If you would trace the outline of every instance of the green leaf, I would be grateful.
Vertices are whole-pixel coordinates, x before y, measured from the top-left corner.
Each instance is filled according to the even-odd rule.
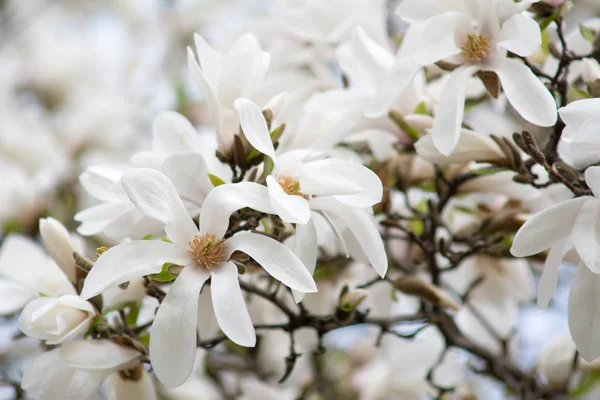
[[[507,168],[495,167],[483,167],[485,168],[480,168],[471,170],[470,172],[476,175],[482,176],[491,175],[500,172],[507,171],[508,169]]]
[[[246,158],[246,161],[250,161],[261,154],[257,149],[253,149],[248,155]],[[280,131],[285,128],[285,125],[281,125],[276,128],[270,133],[270,137],[273,138],[279,135]]]
[[[330,269],[331,268],[326,268],[319,266],[318,265],[315,269],[313,276],[314,280],[317,281],[322,280],[326,280],[332,277],[332,273]]]
[[[104,310],[101,315],[105,316],[111,312],[123,310],[127,308],[133,307],[137,305],[139,303],[136,301],[124,301],[112,305]]]
[[[170,282],[176,279],[177,276],[172,274],[168,272],[168,268],[173,264],[168,262],[164,264],[163,264],[161,272],[157,274],[153,274],[149,275],[151,279],[161,283]]]
[[[88,330],[83,336],[84,340],[85,339],[103,322],[104,322],[104,318],[101,317],[97,317],[93,319],[89,329]]]
[[[148,240],[152,239],[153,235],[151,234],[147,234],[149,235],[145,235],[141,240]]]
[[[559,7],[554,13],[545,19],[540,23],[540,30],[543,31],[553,22],[559,17],[562,11],[562,7]]]
[[[414,128],[407,123],[406,122],[401,114],[395,111],[391,111],[389,114],[390,120],[391,118],[402,131],[403,131],[414,141],[418,140],[420,135],[419,131]]]
[[[600,380],[600,372],[593,371],[588,374],[585,374],[576,388],[569,393],[569,398],[578,398],[582,397],[588,393]]]
[[[354,307],[349,303],[345,303],[339,306],[340,310],[344,311],[345,312],[349,312],[353,311]]]
[[[168,237],[164,237],[160,239],[164,242],[171,243],[173,242],[168,238]]]
[[[591,29],[582,24],[579,24],[579,29],[581,34],[584,39],[591,43],[593,43],[595,38],[596,33]]]
[[[149,347],[150,341],[150,334],[147,333],[147,334],[142,335],[137,338],[138,341],[143,344],[147,347]]]
[[[208,176],[210,180],[214,187],[216,187],[225,184],[225,181],[215,175],[209,173]]]
[[[428,115],[428,111],[427,106],[424,101],[421,101],[417,106],[413,112],[413,114],[426,115]]]
[[[264,166],[263,175],[265,178],[270,175],[274,168],[274,163],[272,159],[268,156],[264,155],[264,160],[263,158]]]
[[[142,305],[139,301],[136,305],[132,306],[126,316],[125,321],[127,325],[131,326],[135,326],[138,318],[141,306]]]
[[[398,302],[399,300],[398,296],[397,298],[396,288],[392,287],[391,292],[391,298],[393,302]]]

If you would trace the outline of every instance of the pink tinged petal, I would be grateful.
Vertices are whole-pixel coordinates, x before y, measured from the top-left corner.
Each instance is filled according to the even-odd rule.
[[[211,271],[211,289],[212,299],[215,315],[220,328],[227,337],[235,343],[241,346],[248,347],[254,347],[256,343],[256,337],[253,325],[248,312],[239,284],[237,267],[232,263],[226,262]]]
[[[582,125],[591,118],[595,117],[600,109],[600,98],[594,98],[592,99],[586,99],[575,101],[559,109],[558,112],[561,118],[570,130],[577,132]]]
[[[559,266],[567,252],[574,246],[570,238],[565,238],[553,245],[548,254],[539,283],[537,299],[537,309],[545,309],[548,305],[556,288],[558,278]]]
[[[519,229],[514,238],[512,246],[510,250],[511,254],[516,257],[525,257],[537,254],[551,247],[562,239],[570,235],[581,206],[592,199],[591,197],[581,197],[579,198],[567,200],[547,208],[539,212],[532,217]]]
[[[212,233],[221,239],[225,234],[229,225],[229,218],[233,212],[246,207],[268,214],[276,214],[268,201],[269,197],[267,188],[260,184],[249,182],[243,182],[235,184],[226,184],[213,188],[204,201],[199,224],[201,233]]]
[[[454,150],[459,140],[464,112],[464,105],[468,81],[471,77],[480,68],[476,66],[461,66],[452,72],[442,91],[439,102],[436,108],[436,112],[431,133],[434,145],[443,155],[449,156]]]
[[[588,362],[600,357],[600,309],[597,304],[600,304],[600,275],[593,272],[580,262],[576,270],[574,278],[571,284],[569,295],[569,306],[568,318],[570,334],[581,356]]]
[[[188,252],[173,244],[158,240],[141,240],[121,244],[111,248],[98,258],[85,280],[81,295],[84,300],[95,296],[112,287],[139,277],[161,272],[164,263],[169,262],[182,266],[189,265],[191,261]]]
[[[173,183],[163,174],[155,170],[139,168],[135,168],[124,174],[122,180],[124,188],[131,201],[141,212],[166,224],[165,231],[172,242],[182,248],[187,248],[189,240],[198,234],[198,229],[185,208]]]
[[[113,373],[108,376],[105,385],[107,398],[113,400],[121,399],[134,400],[156,400],[158,399],[154,382],[150,375],[143,369],[139,380],[124,379],[117,373]]]
[[[198,309],[198,297],[203,285],[210,276],[206,269],[195,266],[185,267],[167,293],[158,310],[154,319],[150,343],[150,356],[154,371],[159,380],[168,387],[176,387],[184,383],[192,373],[196,352],[196,340]]]
[[[464,14],[456,12],[448,12],[431,18],[424,24],[421,30],[421,45],[416,51],[414,58],[422,65],[428,65],[447,58],[461,53],[461,49],[457,44],[455,38],[455,33],[459,27],[470,27],[471,24],[468,18]]]
[[[244,98],[240,98],[234,101],[234,106],[238,112],[240,124],[247,140],[253,147],[262,153],[272,158],[275,158],[275,152],[266,121],[260,108],[252,101]]]
[[[501,28],[500,37],[497,45],[502,47],[518,55],[525,57],[530,55],[540,48],[542,41],[540,28],[536,21],[529,17],[523,14],[515,14],[503,23]]]
[[[80,369],[112,369],[128,363],[142,356],[140,352],[132,347],[122,346],[115,343],[109,340],[77,340],[63,344],[60,348],[60,355],[63,361],[72,367]]]
[[[585,179],[586,183],[590,188],[593,192],[594,196],[600,197],[600,167],[596,166],[591,166],[593,167],[588,167],[585,171]]]
[[[258,234],[246,232],[242,232],[235,235],[226,241],[229,253],[228,256],[236,250],[238,250],[253,258],[265,271],[288,287],[304,293],[315,292],[317,291],[316,285],[311,275],[300,259],[287,247],[281,243],[269,237]]]
[[[574,224],[573,229],[571,234],[575,248],[582,261],[593,273],[600,273],[600,200],[594,199],[584,203],[580,209]]]
[[[198,153],[192,152],[184,152],[182,153],[176,153],[168,157],[164,162],[162,168],[163,173],[170,179],[180,196],[183,202],[191,207],[200,208],[207,194],[212,190],[213,186],[208,176],[209,171],[204,157]]]
[[[326,211],[345,223],[350,233],[354,236],[376,272],[382,277],[386,274],[388,266],[387,256],[383,244],[381,237],[371,217],[362,210],[349,207],[334,199],[322,197],[314,199],[310,201],[312,210]]]
[[[281,217],[285,222],[294,223],[307,223],[310,217],[310,208],[307,200],[300,196],[287,194],[276,180],[272,176],[268,176],[266,179],[270,203],[275,213]]]
[[[552,95],[538,78],[533,73],[529,68],[522,63],[513,59],[506,58],[498,65],[494,66],[493,70],[498,75],[505,93],[509,102],[522,117],[528,121],[536,125],[545,127],[554,125],[557,119],[557,110],[556,103]]]
[[[312,220],[305,224],[296,224],[295,233],[293,238],[291,247],[293,252],[301,261],[312,277],[316,266],[318,248],[316,228]],[[292,291],[294,299],[298,304],[304,298],[304,293],[293,290]]]
[[[213,87],[216,87],[217,83],[215,82],[209,82],[197,62],[192,49],[188,47],[188,67],[192,78],[195,82],[198,88],[204,97],[210,112],[210,115],[214,123],[218,122],[217,117],[219,107]]]

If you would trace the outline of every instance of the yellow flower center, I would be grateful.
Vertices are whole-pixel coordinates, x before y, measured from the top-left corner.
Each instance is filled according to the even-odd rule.
[[[205,234],[197,235],[189,241],[189,248],[188,252],[191,256],[192,259],[195,264],[203,266],[208,269],[210,269],[224,260],[225,256],[225,244],[224,240],[217,240],[216,235],[208,233],[203,233]]]
[[[278,176],[277,181],[286,193],[290,195],[294,195],[303,196],[303,195],[300,191],[300,185],[298,180],[292,177],[286,176]]]
[[[479,34],[468,34],[466,39],[461,45],[461,54],[464,59],[469,62],[480,62],[487,58],[489,54],[490,46],[489,40],[486,36]]]

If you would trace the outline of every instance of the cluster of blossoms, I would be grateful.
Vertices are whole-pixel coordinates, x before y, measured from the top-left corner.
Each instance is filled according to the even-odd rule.
[[[600,346],[596,328],[600,323],[600,201],[600,20],[585,17],[600,11],[595,3],[527,0],[403,0],[396,7],[383,0],[282,1],[217,47],[210,22],[187,17],[194,3],[170,8],[168,27],[155,32],[160,8],[128,0],[112,6],[130,29],[168,37],[149,57],[180,64],[149,73],[140,53],[134,58],[144,82],[161,80],[150,95],[139,88],[127,88],[128,107],[112,102],[126,77],[120,62],[112,85],[99,84],[97,76],[73,74],[68,63],[49,74],[6,67],[45,109],[42,120],[63,128],[62,134],[25,145],[16,134],[0,133],[0,163],[37,180],[35,205],[55,191],[81,200],[58,213],[48,202],[28,213],[29,204],[7,189],[14,205],[0,213],[4,228],[0,250],[0,315],[14,318],[22,335],[0,353],[0,384],[32,399],[266,399],[356,398],[360,400],[502,398],[507,390],[523,398],[597,398]],[[556,322],[566,276],[571,276],[567,324],[540,330],[540,314]],[[232,14],[240,0],[201,4],[208,15]],[[17,98],[12,87],[0,100],[15,110]],[[16,21],[34,12],[16,5]],[[172,102],[159,103],[163,83]],[[54,21],[65,12],[58,6],[48,18]],[[180,67],[186,66],[185,78],[173,78]],[[539,274],[536,311],[531,307]],[[41,149],[55,157],[46,164]],[[175,42],[189,43],[186,54]]]

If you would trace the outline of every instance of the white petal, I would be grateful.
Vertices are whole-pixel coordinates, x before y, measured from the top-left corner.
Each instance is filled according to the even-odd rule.
[[[200,208],[207,194],[212,190],[213,186],[208,176],[208,168],[203,156],[198,153],[192,152],[186,152],[182,153],[176,153],[168,157],[164,162],[162,168],[163,172],[172,182],[184,203],[197,208]]]
[[[423,135],[415,144],[415,148],[419,156],[432,163],[442,165],[457,164],[461,164],[473,161],[478,161],[483,162],[493,160],[498,160],[506,158],[498,146],[489,136],[483,136],[467,130],[461,130],[460,136],[453,152],[448,157],[439,152],[435,146],[431,135]]]
[[[510,103],[522,117],[533,124],[546,127],[554,125],[557,119],[557,108],[556,103],[552,95],[540,80],[533,73],[529,68],[522,63],[513,59],[506,58],[498,65],[493,68],[500,80],[504,91]]]
[[[585,180],[587,185],[592,189],[594,196],[600,197],[600,167],[596,166],[591,166],[593,167],[588,167],[585,171]]]
[[[163,153],[184,152],[194,150],[202,144],[197,132],[193,125],[189,122],[187,118],[177,112],[169,111],[163,111],[153,120],[153,136],[152,147],[155,152]]]
[[[571,284],[569,295],[569,309],[568,316],[570,333],[580,355],[587,361],[591,361],[600,356],[600,309],[597,304],[600,304],[600,274],[593,273],[590,269],[580,263],[576,270],[574,278]]]
[[[327,198],[323,197],[310,200],[312,210],[318,210],[328,212],[335,216],[345,223],[352,234],[360,244],[369,261],[377,273],[382,277],[386,275],[388,264],[387,257],[381,237],[375,225],[372,220],[363,210],[351,208],[332,198]]]
[[[109,288],[142,276],[161,272],[164,263],[169,262],[184,266],[190,264],[189,254],[184,250],[170,243],[159,240],[141,240],[121,244],[111,248],[99,257],[86,278],[81,294],[82,298],[89,299]]]
[[[123,175],[122,182],[125,190],[131,201],[141,212],[166,224],[165,231],[170,240],[179,247],[186,248],[188,243],[198,232],[197,228],[182,202],[172,182],[163,174],[155,170],[139,168],[134,168]]]
[[[576,218],[582,205],[591,199],[590,197],[582,197],[580,198],[567,200],[547,208],[539,212],[532,217],[519,229],[514,238],[510,251],[513,256],[518,257],[524,257],[539,253],[549,248],[562,239],[570,235]]]
[[[412,83],[415,76],[421,67],[420,65],[410,58],[402,57],[402,60],[397,60],[389,73],[381,82],[376,89],[375,93],[370,99],[365,108],[365,116],[371,118],[377,118],[387,113],[394,103],[409,86]]]
[[[600,108],[600,98],[594,98],[592,99],[586,99],[575,101],[559,109],[560,116],[564,123],[571,129],[576,131],[588,120],[598,115],[598,111]]]
[[[158,399],[154,382],[148,373],[142,369],[141,378],[138,380],[123,379],[117,372],[109,375],[106,381],[106,390],[107,400],[119,400],[123,399],[132,400],[156,400]]]
[[[311,275],[303,264],[289,248],[273,239],[263,235],[247,232],[240,232],[226,241],[230,254],[236,250],[243,252],[254,259],[265,271],[288,287],[305,293],[316,292],[316,285]]]
[[[321,195],[325,196],[332,195],[341,195],[362,193],[364,190],[354,173],[363,173],[362,169],[367,169],[360,164],[333,159],[325,159],[305,163],[301,166],[299,180],[301,192],[308,195]]]
[[[116,165],[96,165],[88,168],[80,175],[79,180],[81,184],[90,195],[99,200],[105,202],[112,202],[120,200],[118,183],[123,172],[130,167],[122,165]]]
[[[260,108],[252,101],[244,98],[240,98],[234,101],[234,106],[238,112],[240,124],[246,138],[251,145],[260,152],[274,159],[275,156],[275,152],[268,128],[266,121]]]
[[[595,116],[581,125],[577,131],[573,131],[570,126],[564,130],[569,133],[560,137],[565,141],[571,143],[571,148],[577,155],[591,152],[597,154],[600,150],[600,141],[598,137],[598,133],[600,128],[600,116]]]
[[[582,205],[573,226],[572,237],[575,248],[583,263],[595,273],[600,273],[600,200],[594,199]]]
[[[196,51],[202,72],[209,84],[215,85],[218,81],[221,69],[221,55],[209,45],[201,35],[194,33],[194,39]]]
[[[143,355],[133,348],[119,345],[109,340],[76,340],[63,344],[60,348],[60,356],[66,363],[72,367],[82,369],[112,369],[136,359]]]
[[[188,54],[187,58],[189,70],[192,78],[195,82],[203,96],[209,109],[213,123],[217,123],[216,117],[218,113],[219,107],[213,87],[215,87],[219,83],[208,81],[209,76],[205,76],[195,58],[193,51],[188,46]]]
[[[317,234],[315,224],[311,220],[306,224],[296,224],[295,234],[292,240],[292,251],[302,262],[312,277],[315,270],[318,252]],[[298,304],[304,298],[304,293],[293,290],[292,291],[294,299]]]
[[[266,180],[268,191],[270,204],[277,215],[279,215],[284,221],[292,223],[306,223],[310,217],[310,208],[307,200],[300,196],[292,195],[287,194],[276,180],[271,176],[267,176]]]
[[[215,315],[220,328],[227,337],[240,346],[249,347],[255,346],[256,342],[256,336],[239,284],[237,267],[233,263],[227,262],[216,268],[214,268],[211,274],[211,289],[212,299]]]
[[[464,113],[464,104],[468,81],[471,77],[480,67],[474,66],[462,66],[452,72],[442,91],[439,102],[436,108],[436,112],[431,134],[436,148],[443,154],[447,156],[453,152],[459,139]]]
[[[226,184],[215,187],[208,195],[204,202],[200,218],[200,233],[214,233],[218,238],[222,238],[225,234],[229,225],[229,218],[233,212],[246,207],[249,207],[257,211],[270,214],[276,214],[268,201],[269,197],[266,186],[250,182],[243,182],[235,184]]]
[[[558,279],[559,266],[562,262],[565,255],[573,246],[573,244],[570,238],[566,238],[553,245],[548,254],[539,283],[537,299],[537,309],[545,309],[550,301],[555,290]]]
[[[464,14],[455,12],[448,12],[431,18],[425,23],[421,30],[421,45],[414,56],[417,61],[423,65],[427,65],[461,53],[461,48],[455,43],[455,32],[458,26],[472,26],[469,20]]]
[[[46,218],[41,218],[39,222],[39,230],[46,249],[49,254],[56,262],[71,282],[76,282],[75,274],[76,270],[73,254],[74,250],[70,235],[66,228],[58,221],[50,216]]]
[[[28,290],[18,283],[8,280],[2,279],[0,282],[0,315],[4,316],[12,314],[20,310],[38,295],[31,290]]]
[[[398,6],[396,10],[397,15],[408,22],[425,22],[435,16],[451,10],[447,2],[443,2],[439,0],[403,0]]]
[[[158,310],[154,319],[150,342],[150,356],[154,371],[159,380],[168,387],[176,387],[184,383],[192,373],[196,352],[196,338],[198,311],[198,298],[202,287],[210,275],[206,269],[194,265],[183,269],[167,293]]]
[[[303,109],[305,113],[320,113],[340,111],[348,112],[357,111],[362,111],[366,106],[369,99],[368,93],[363,90],[355,89],[336,89],[314,94],[305,104]]]
[[[519,55],[525,57],[530,55],[540,48],[542,41],[540,28],[536,21],[529,17],[523,14],[516,14],[503,23],[498,44],[507,50]]]

